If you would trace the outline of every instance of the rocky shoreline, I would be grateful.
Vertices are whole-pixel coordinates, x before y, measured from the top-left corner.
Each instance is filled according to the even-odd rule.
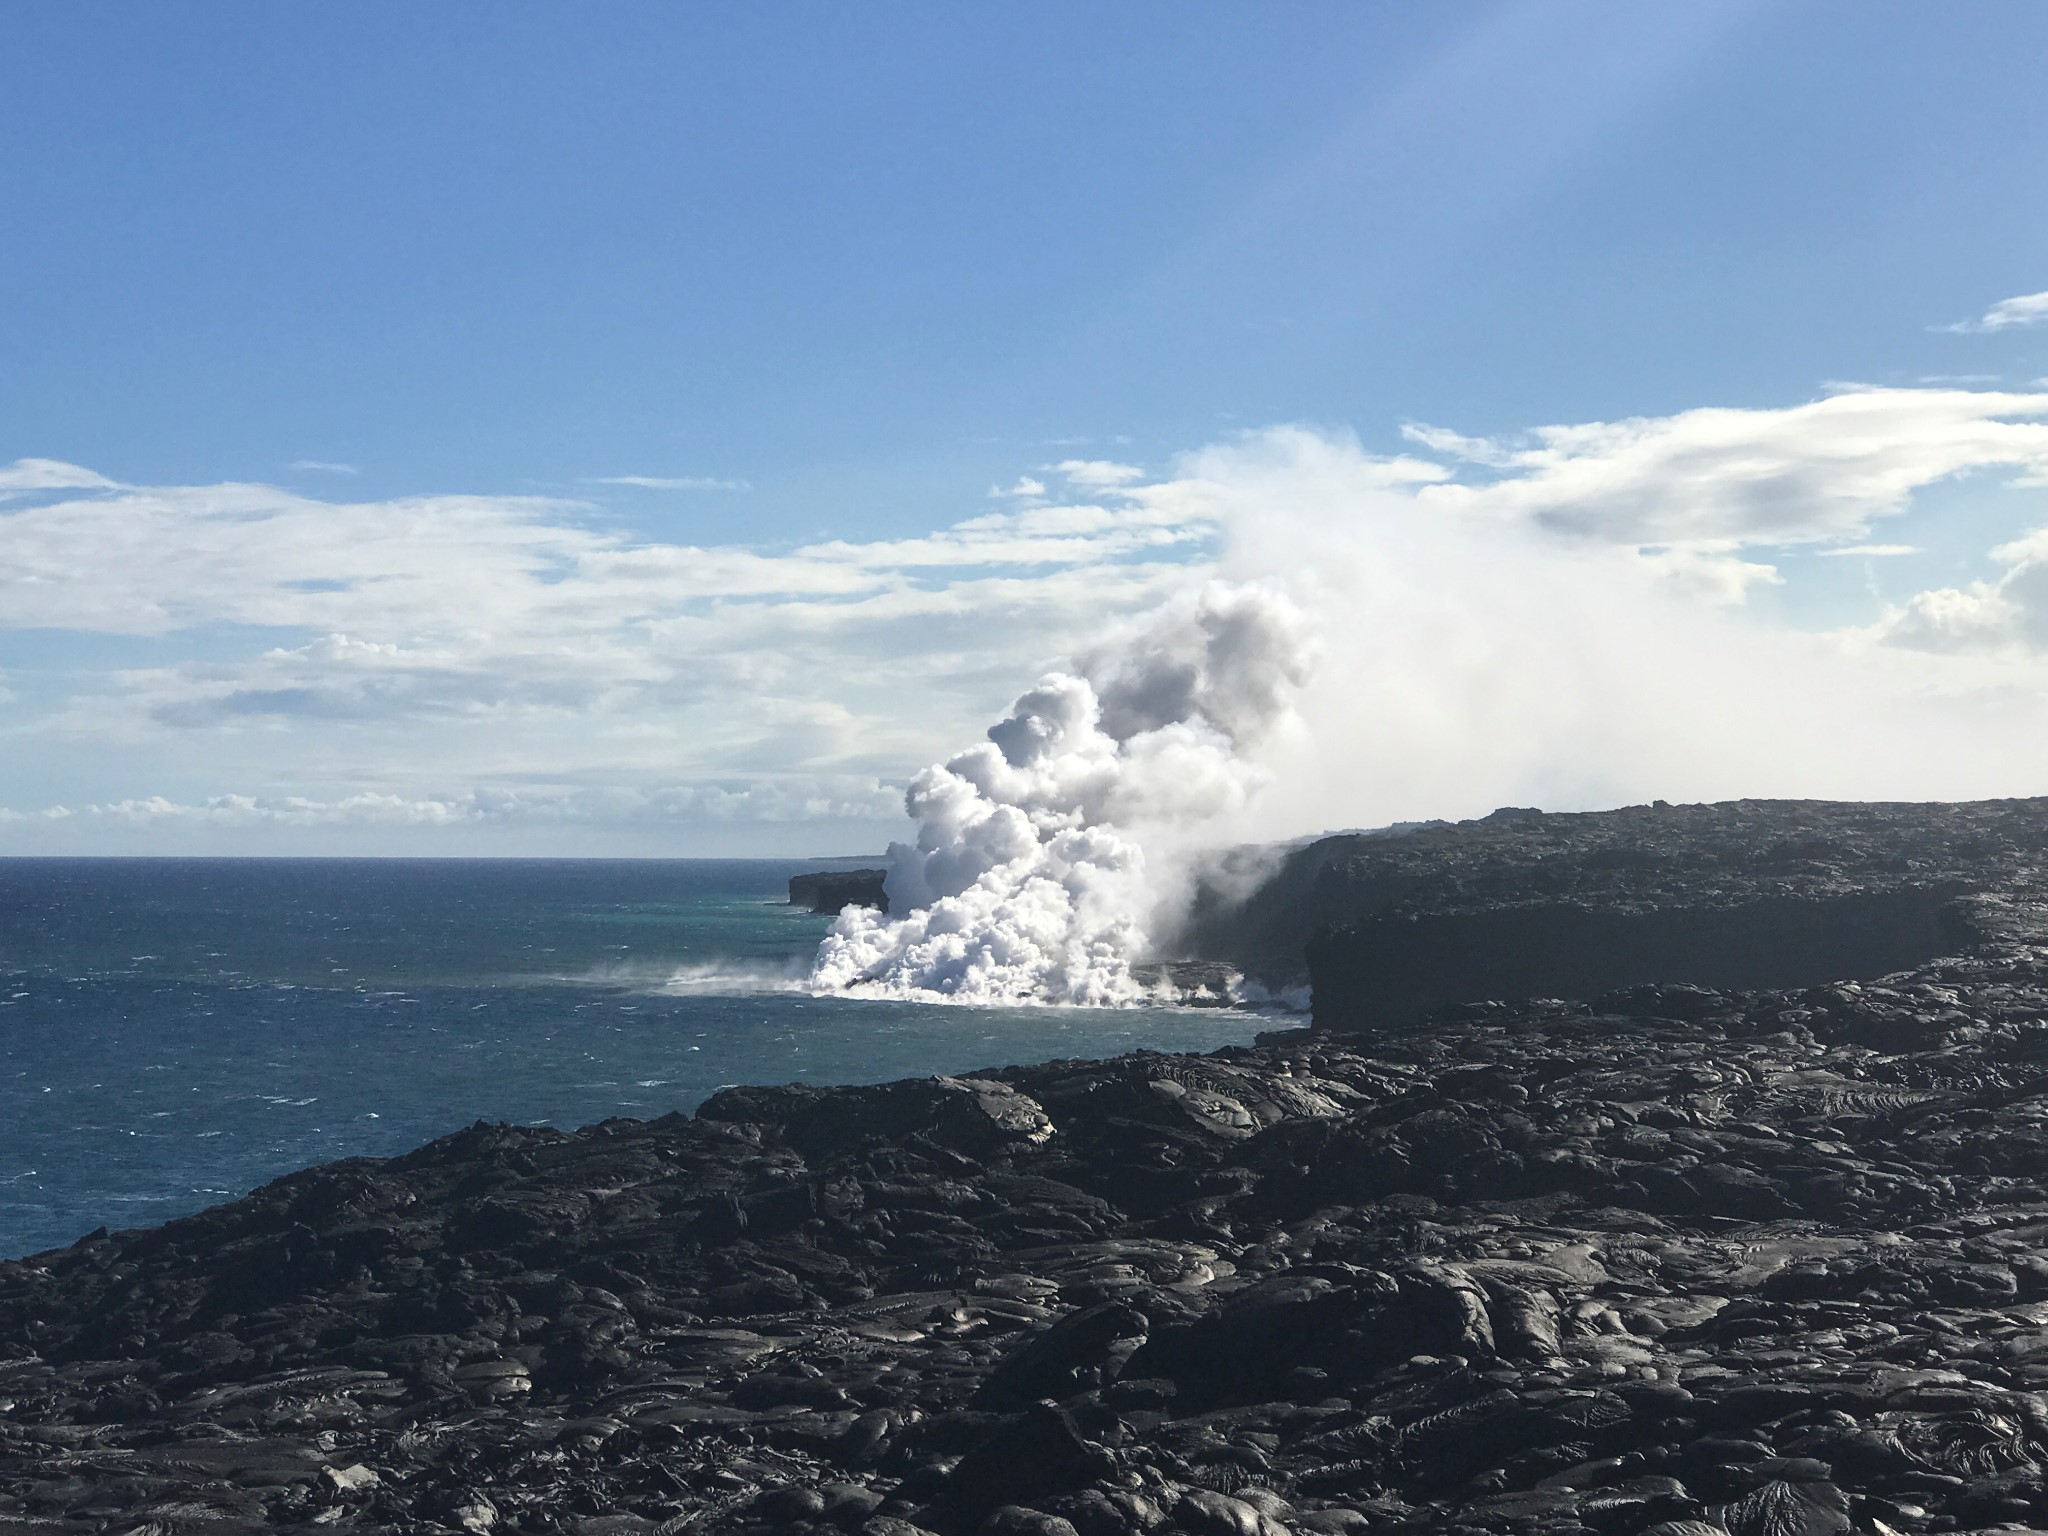
[[[1926,889],[1947,951],[1856,980],[1719,989],[1671,978],[1582,999],[1466,1001],[1382,1012],[1363,1030],[1295,1029],[1200,1058],[1142,1054],[861,1088],[728,1089],[695,1114],[561,1131],[480,1125],[399,1158],[313,1168],[201,1215],[0,1266],[0,1532],[235,1530],[309,1525],[422,1531],[1015,1533],[1542,1532],[1558,1536],[1813,1536],[2048,1526],[2048,951],[2036,943],[2035,851],[2048,846],[2048,808],[2008,801],[1991,807],[1744,809],[1753,830],[1840,814],[1836,852],[1816,837],[1778,866],[1733,851],[1713,865],[1589,856],[1617,823],[1495,826],[1361,858],[1405,860],[1419,882],[1351,924],[1546,909],[1724,912],[1770,896],[1803,901]],[[1638,817],[1643,849],[1693,811]]]

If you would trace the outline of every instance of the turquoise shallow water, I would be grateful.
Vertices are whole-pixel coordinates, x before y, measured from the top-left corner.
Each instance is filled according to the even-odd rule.
[[[810,997],[795,988],[828,921],[784,906],[788,875],[818,865],[780,861],[0,860],[0,1258],[67,1243],[95,1227],[145,1226],[231,1198],[289,1170],[338,1157],[393,1154],[482,1118],[569,1126],[690,1109],[723,1084],[792,1081],[848,1083],[1134,1049],[1200,1050],[1248,1039],[1268,1022],[1251,1015],[1191,1010],[978,1009]]]

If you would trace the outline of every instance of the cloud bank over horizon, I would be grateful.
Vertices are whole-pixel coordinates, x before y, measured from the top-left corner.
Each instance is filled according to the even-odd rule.
[[[1273,837],[1530,802],[1565,810],[1644,800],[1783,794],[1915,798],[2034,793],[2048,787],[2048,392],[1851,386],[1779,409],[1712,408],[1482,437],[1411,423],[1402,451],[1370,452],[1351,433],[1290,424],[1232,436],[1153,469],[1100,458],[1026,464],[973,515],[919,536],[753,546],[653,539],[600,500],[480,495],[332,501],[266,485],[137,486],[48,458],[0,466],[0,620],[18,660],[0,678],[0,851],[866,851],[901,831],[903,787],[924,764],[951,757],[1036,676],[1082,656],[1099,668],[1142,617],[1220,577],[1282,590],[1312,621],[1326,659],[1259,757],[1272,786],[1222,830]],[[1922,552],[1961,499],[1986,534],[1969,565]],[[1862,572],[1867,593],[1816,572]],[[670,481],[613,476],[635,494]]]

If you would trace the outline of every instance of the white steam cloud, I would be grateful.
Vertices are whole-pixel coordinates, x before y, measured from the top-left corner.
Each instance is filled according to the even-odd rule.
[[[1928,597],[1857,628],[1799,629],[1753,595],[1778,583],[1785,551],[1814,548],[1816,526],[1849,543],[1907,508],[1910,492],[1955,474],[1956,400],[1873,392],[1856,411],[1892,416],[1890,436],[1845,442],[1837,415],[1812,409],[1758,414],[1757,431],[1740,443],[1716,420],[1684,449],[1682,476],[1620,456],[1599,509],[1614,508],[1613,524],[1531,492],[1524,477],[1468,486],[1425,481],[1345,439],[1294,430],[1260,434],[1186,460],[1176,494],[1201,497],[1225,530],[1224,571],[1235,578],[1278,580],[1317,625],[1328,657],[1295,704],[1305,727],[1273,742],[1260,759],[1274,782],[1232,834],[1250,841],[1298,836],[1331,828],[1480,815],[1504,803],[1580,811],[1660,799],[1683,802],[1744,798],[1963,799],[2048,792],[2048,660],[2030,546],[2006,546],[2003,583]],[[2024,515],[2028,485],[2048,462],[2048,431],[1999,421],[2012,397],[1978,400],[1979,463],[2017,467],[2008,487],[1986,486]],[[1864,448],[1892,477],[1850,517],[1841,509],[1842,487],[1870,484]],[[1656,523],[1661,542],[1640,544],[1645,521]],[[1742,497],[1752,505],[1739,521],[1725,514]],[[2023,401],[2031,415],[2048,410],[2048,397]]]
[[[1861,626],[1801,629],[1758,595],[1787,585],[1786,559],[1860,548],[1928,487],[1974,473],[1977,494],[2039,518],[2048,477],[2048,393],[1857,389],[1779,411],[1697,411],[1659,420],[1549,428],[1503,443],[1418,427],[1408,437],[1439,458],[1373,455],[1349,437],[1290,427],[1255,433],[1180,459],[1171,479],[1115,488],[1137,517],[1218,531],[1206,589],[1087,651],[1022,698],[987,742],[919,776],[908,798],[919,841],[891,851],[891,917],[849,912],[820,951],[814,984],[981,1003],[1142,1001],[1131,967],[1169,939],[1200,848],[1406,821],[1474,816],[1506,803],[1576,811],[1631,803],[1769,797],[1964,799],[2048,791],[2048,527],[1997,547],[1998,578],[1882,603]]]
[[[891,846],[886,887],[893,916],[847,908],[821,947],[812,980],[820,988],[975,1003],[1124,1004],[1146,996],[1131,968],[1146,956],[1183,883],[1168,872],[1201,834],[1242,815],[1266,777],[1249,754],[1281,724],[1310,669],[1313,649],[1299,609],[1272,587],[1213,584],[1174,603],[1080,659],[1075,670],[1045,676],[979,744],[916,776],[905,806],[920,828],[916,843]]]

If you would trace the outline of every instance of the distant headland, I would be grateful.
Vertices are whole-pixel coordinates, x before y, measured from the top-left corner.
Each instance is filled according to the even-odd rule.
[[[848,906],[870,907],[887,913],[888,901],[884,886],[887,869],[876,867],[803,873],[789,880],[789,903],[818,914],[835,915]]]

